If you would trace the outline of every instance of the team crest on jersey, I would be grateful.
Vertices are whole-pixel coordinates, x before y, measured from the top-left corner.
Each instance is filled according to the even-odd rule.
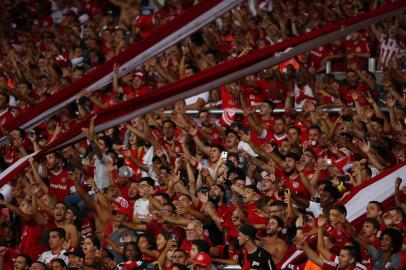
[[[293,182],[292,186],[296,189],[299,188],[299,183],[297,182]]]
[[[356,47],[356,51],[357,53],[361,52],[361,47]]]
[[[67,181],[66,177],[62,177],[61,180],[61,182],[65,184]]]

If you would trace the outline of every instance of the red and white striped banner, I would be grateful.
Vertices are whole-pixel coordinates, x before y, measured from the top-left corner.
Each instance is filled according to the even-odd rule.
[[[141,65],[147,60],[157,55],[193,33],[217,18],[227,11],[235,7],[240,4],[243,0],[205,0],[196,5],[191,7],[179,14],[176,18],[165,24],[154,29],[149,36],[136,43],[121,53],[62,90],[31,108],[25,113],[12,121],[5,124],[3,128],[8,132],[19,127],[25,130],[30,130],[46,119],[53,115],[59,110],[74,100],[79,92],[84,89],[94,91],[111,83],[113,66],[116,62],[120,67],[119,72],[120,77],[132,71]],[[3,136],[0,140],[0,146],[7,142],[7,137]]]
[[[278,64],[306,51],[345,36],[354,31],[364,28],[370,24],[375,23],[404,11],[406,5],[406,1],[400,1],[388,4],[379,8],[339,22],[331,24],[298,37],[291,38],[283,42],[254,52],[242,57],[223,63],[212,68],[198,73],[192,76],[163,87],[149,94],[108,108],[101,111],[95,123],[95,130],[99,132],[118,125],[135,117],[172,103],[178,100],[201,93],[239,79],[267,68]],[[88,116],[70,129],[70,130],[60,135],[56,140],[37,155],[40,156],[46,153],[60,149],[67,145],[74,143],[84,138],[80,128],[88,125],[90,117]],[[7,175],[2,174],[0,180],[0,186],[12,179]],[[293,48],[284,54],[273,55],[277,52],[284,51],[288,48]]]
[[[395,183],[397,177],[404,177],[406,174],[406,162],[403,162],[386,170],[355,188],[350,195],[342,199],[339,203],[345,205],[347,212],[347,220],[351,222],[355,226],[360,226],[363,220],[364,220],[367,206],[370,201],[377,201],[382,203],[384,207],[392,206],[395,201],[394,195],[395,187],[394,189]],[[285,268],[291,264],[295,265],[305,258],[303,251],[297,250],[292,246],[281,265],[281,269]],[[406,181],[402,181],[401,188],[406,185]]]

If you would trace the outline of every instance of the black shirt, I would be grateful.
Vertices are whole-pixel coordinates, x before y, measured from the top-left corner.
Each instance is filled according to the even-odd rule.
[[[245,257],[247,257],[250,265],[250,269],[267,270],[274,270],[275,268],[273,260],[271,254],[262,248],[261,247],[257,247],[257,249],[254,253],[250,254],[243,249],[240,253],[239,258],[238,260],[241,267],[244,265],[244,261]]]

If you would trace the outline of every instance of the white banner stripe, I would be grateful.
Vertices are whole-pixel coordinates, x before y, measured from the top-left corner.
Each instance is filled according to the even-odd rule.
[[[0,173],[0,181],[1,181],[9,174],[13,171],[19,166],[29,159],[30,158],[36,155],[39,152],[35,152],[33,153],[28,155],[21,158],[14,163],[5,170],[4,171]]]
[[[231,9],[242,3],[242,0],[224,0],[206,12],[197,17],[184,26],[144,51],[124,64],[121,65],[120,70],[120,76],[123,76],[128,73],[131,72],[151,58],[157,55],[198,30],[208,24],[221,15]],[[50,108],[22,125],[20,126],[25,130],[29,130],[33,128],[76,99],[76,95]],[[112,81],[112,72],[111,72],[86,88],[91,91],[97,90],[111,83]],[[4,145],[8,140],[5,136],[0,139],[0,145]]]
[[[133,118],[173,103],[179,100],[187,98],[221,86],[222,85],[235,81],[244,77],[261,71],[266,68],[276,65],[300,54],[322,45],[346,36],[350,33],[366,27],[369,25],[393,16],[406,9],[406,7],[404,8],[387,12],[381,15],[371,18],[366,19],[353,25],[337,30],[294,47],[289,51],[267,59],[265,59],[251,66],[246,67],[226,75],[218,79],[196,87],[155,103],[147,105],[140,109],[105,123],[100,124],[95,128],[99,132],[114,127]],[[79,135],[74,138],[77,139],[82,139],[84,135]],[[74,142],[74,139],[70,139],[70,143]],[[67,146],[67,143],[62,144]]]
[[[121,77],[134,70],[154,55],[156,55],[160,53],[184,39],[201,28],[208,24],[216,18],[220,16],[227,11],[233,8],[242,3],[242,0],[224,0],[208,11],[195,18],[195,19],[180,29],[174,32],[169,36],[152,46],[140,54],[135,57],[131,59],[125,64],[121,65],[120,70],[119,76]],[[104,77],[90,86],[89,85],[89,90],[93,91],[99,89],[108,84],[112,82],[112,73],[109,73]]]
[[[398,177],[404,177],[406,174],[406,165],[393,172],[381,179],[365,187],[361,190],[352,198],[348,201],[345,205],[347,209],[347,219],[351,222],[355,220],[364,214],[369,201],[377,201],[382,202],[386,200],[394,195],[394,191],[395,179]],[[402,181],[401,187],[406,186],[406,181]]]

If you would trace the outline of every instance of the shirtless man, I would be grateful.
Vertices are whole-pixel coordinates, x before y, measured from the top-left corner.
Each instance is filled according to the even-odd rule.
[[[55,205],[49,212],[48,214],[44,213],[40,213],[37,209],[33,211],[34,218],[37,224],[42,227],[48,229],[52,229],[56,227],[63,229],[65,233],[64,237],[65,241],[64,245],[67,249],[72,248],[78,247],[80,243],[80,233],[74,224],[66,223],[65,219],[65,215],[68,208],[65,202],[59,200]],[[36,195],[33,196],[34,205],[37,205],[37,200]],[[36,191],[39,189],[37,188],[32,188]],[[37,192],[33,192],[36,194]]]
[[[280,238],[284,224],[283,220],[277,216],[271,216],[268,223],[266,228],[266,232],[267,236],[263,238],[261,242],[261,246],[271,254],[275,264],[278,264],[284,256],[287,250],[287,245],[284,240]]]
[[[80,233],[77,228],[73,224],[67,223],[65,221],[65,216],[68,208],[66,204],[62,201],[56,203],[54,209],[53,214],[55,225],[59,228],[61,228],[65,230],[66,234],[66,241],[70,243],[69,247],[71,248],[78,247],[80,243]]]
[[[89,184],[92,188],[93,193],[94,191],[94,196],[92,197],[85,191],[83,189],[80,182],[81,176],[80,172],[76,170],[76,173],[72,175],[74,181],[75,187],[78,193],[81,197],[85,204],[93,213],[95,221],[96,231],[104,232],[108,221],[112,215],[113,208],[112,204],[113,200],[119,196],[119,193],[116,187],[110,186],[103,192],[99,189],[97,187],[94,179],[88,179]]]

